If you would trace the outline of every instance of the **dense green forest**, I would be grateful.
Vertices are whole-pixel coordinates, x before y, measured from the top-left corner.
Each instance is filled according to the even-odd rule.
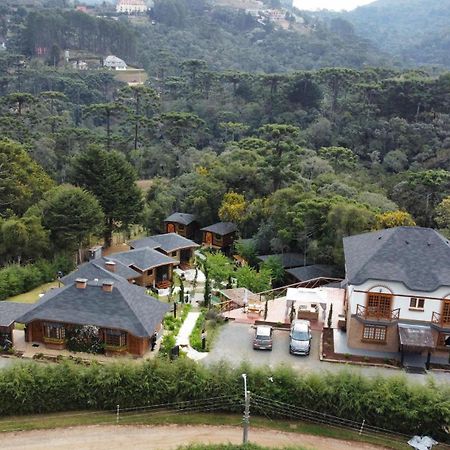
[[[345,20],[352,24],[356,34],[370,40],[378,48],[396,57],[404,64],[411,66],[417,66],[424,65],[440,67],[450,67],[450,14],[450,0],[378,0],[365,6],[360,7],[350,12],[336,13],[325,12],[318,15],[333,20]]]
[[[131,224],[141,224],[149,232],[160,232],[163,218],[175,209],[196,214],[203,226],[220,219],[236,221],[242,238],[253,238],[257,252],[303,251],[311,261],[342,263],[342,236],[377,228],[413,224],[439,227],[445,234],[450,227],[450,114],[450,73],[433,76],[424,71],[381,68],[327,68],[263,74],[262,69],[290,69],[307,66],[313,55],[298,56],[296,45],[284,43],[295,53],[277,49],[277,32],[300,40],[294,32],[271,30],[260,45],[274,45],[273,52],[261,52],[258,43],[242,46],[227,39],[248,39],[254,31],[237,33],[250,19],[237,11],[204,9],[204,4],[195,0],[179,24],[169,23],[180,4],[176,0],[161,0],[155,4],[155,26],[147,18],[135,24],[120,20],[103,28],[103,19],[79,19],[79,13],[61,10],[17,10],[8,17],[21,29],[11,33],[20,49],[0,52],[0,132],[2,136],[0,159],[0,258],[2,262],[34,261],[41,257],[78,249],[94,236],[103,236],[108,245],[114,232],[129,230]],[[133,36],[128,56],[148,70],[150,80],[143,86],[129,86],[116,80],[114,72],[100,69],[80,71],[63,62],[61,52],[67,41],[81,49],[85,23],[97,23],[90,31],[105,36],[87,50],[101,53],[98,44],[113,40],[102,51],[109,51],[128,35]],[[204,38],[192,38],[196,14],[207,14],[209,19],[226,25],[215,27],[208,21],[194,33],[205,33]],[[51,56],[31,57],[34,38],[51,50]],[[363,57],[355,46],[351,51],[343,45],[342,52],[349,58]],[[312,64],[319,66],[326,61],[326,52]],[[12,235],[22,245],[5,245]],[[34,20],[53,26],[30,27]],[[137,179],[145,189],[131,188]],[[324,31],[323,45],[328,46],[328,31]],[[252,54],[259,55],[258,64],[252,64]],[[116,41],[110,37],[113,29],[119,33]],[[249,71],[235,70],[249,64]],[[228,42],[229,53],[221,46]]]

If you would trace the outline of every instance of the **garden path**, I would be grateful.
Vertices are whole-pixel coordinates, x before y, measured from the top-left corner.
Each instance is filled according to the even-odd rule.
[[[176,345],[179,345],[182,350],[186,353],[187,357],[196,361],[201,359],[207,356],[207,353],[198,352],[190,346],[189,338],[194,328],[198,318],[200,316],[200,312],[189,312],[184,322],[180,329],[176,339]]]

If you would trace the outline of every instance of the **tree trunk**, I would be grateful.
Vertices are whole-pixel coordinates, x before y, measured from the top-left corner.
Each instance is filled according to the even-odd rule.
[[[112,243],[113,222],[113,218],[107,218],[106,220],[104,234],[105,248],[107,248],[111,247]]]

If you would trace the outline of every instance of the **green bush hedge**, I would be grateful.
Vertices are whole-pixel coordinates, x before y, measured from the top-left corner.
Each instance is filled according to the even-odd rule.
[[[242,398],[242,372],[248,373],[249,390],[259,396],[357,421],[365,419],[367,424],[408,434],[429,434],[442,442],[449,438],[442,428],[450,426],[450,389],[448,385],[429,383],[425,385],[410,385],[404,377],[368,378],[344,372],[319,374],[299,374],[286,367],[272,368],[255,368],[244,366],[234,369],[222,364],[208,368],[186,359],[177,360],[173,362],[159,358],[138,364],[116,364],[81,366],[66,362],[56,365],[42,365],[34,363],[21,364],[0,371],[0,416],[88,409],[115,409],[118,403],[122,408],[191,400],[204,400],[220,396]],[[243,406],[238,404],[234,407],[224,407],[224,411],[239,413]],[[252,414],[263,413],[252,404]]]
[[[41,260],[35,263],[22,266],[15,264],[10,265],[0,269],[0,300],[4,300],[8,298],[31,290],[45,283],[55,280],[59,270],[66,274],[70,272],[75,267],[70,258],[62,256],[51,261]]]

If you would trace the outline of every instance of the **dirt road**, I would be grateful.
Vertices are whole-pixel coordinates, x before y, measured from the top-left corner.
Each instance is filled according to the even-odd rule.
[[[179,446],[197,443],[240,443],[242,439],[242,429],[238,427],[218,426],[180,426],[176,425],[160,426],[100,426],[77,427],[7,433],[0,434],[0,446],[1,450],[18,449],[49,450],[56,449],[111,450],[122,450],[127,448],[135,450],[144,449],[175,449]],[[274,447],[289,446],[302,446],[309,449],[326,450],[346,450],[351,449],[378,450],[382,447],[365,444],[301,434],[281,432],[273,430],[251,429],[249,437],[250,441],[262,445]]]

